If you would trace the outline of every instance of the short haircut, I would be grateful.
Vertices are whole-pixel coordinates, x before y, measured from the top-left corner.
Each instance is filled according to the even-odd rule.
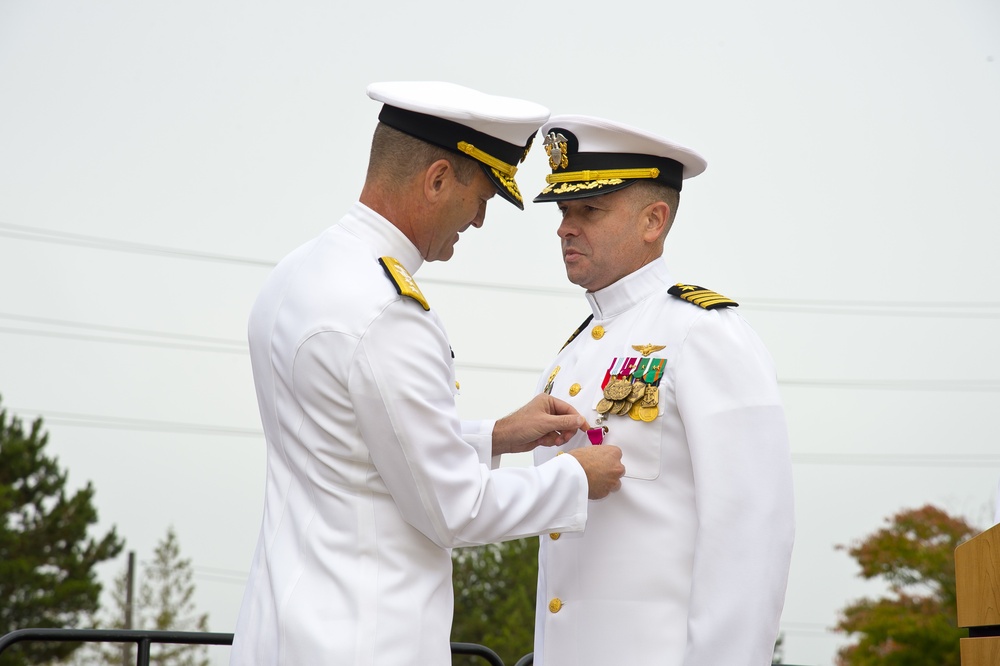
[[[627,188],[632,199],[636,212],[653,203],[660,201],[666,202],[670,209],[670,216],[668,222],[668,231],[674,220],[679,204],[680,194],[678,190],[662,183],[648,180],[638,180]]]
[[[393,187],[397,184],[407,182],[415,175],[425,170],[433,163],[443,158],[452,165],[457,180],[464,185],[471,183],[476,171],[480,168],[479,163],[467,157],[451,152],[402,132],[380,122],[376,127],[373,137],[367,175],[368,179],[377,180],[389,187]]]

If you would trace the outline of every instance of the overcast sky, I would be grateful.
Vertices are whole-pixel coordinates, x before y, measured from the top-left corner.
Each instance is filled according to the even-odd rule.
[[[382,80],[447,80],[544,104],[555,112],[600,115],[637,125],[693,147],[708,159],[708,171],[687,184],[665,255],[674,277],[732,296],[775,356],[791,433],[798,530],[782,627],[787,663],[828,666],[845,637],[829,632],[845,604],[883,588],[860,580],[854,561],[836,548],[878,529],[887,515],[931,503],[985,528],[992,518],[1000,464],[995,422],[1000,392],[998,261],[1000,238],[1000,5],[993,0],[710,1],[423,3],[0,0],[0,394],[7,410],[26,419],[44,415],[51,445],[75,487],[94,482],[102,530],[114,525],[143,562],[171,524],[196,571],[197,601],[215,631],[232,632],[261,516],[265,454],[245,344],[246,316],[271,264],[340,218],[359,193],[379,105],[364,96],[367,83]],[[553,205],[529,205],[523,214],[496,198],[482,230],[465,233],[452,262],[426,265],[416,279],[449,328],[462,386],[459,410],[467,418],[500,416],[530,398],[538,374],[589,310],[562,270]],[[528,198],[543,187],[545,156],[535,149],[517,178]],[[124,558],[103,569],[108,578],[123,566]]]

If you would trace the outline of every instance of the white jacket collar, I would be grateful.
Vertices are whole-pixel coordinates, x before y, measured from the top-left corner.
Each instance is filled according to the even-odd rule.
[[[356,202],[339,223],[341,227],[369,244],[377,256],[390,256],[398,260],[411,275],[416,273],[423,263],[423,259],[415,245],[394,225],[384,217],[360,202]]]
[[[587,292],[585,295],[591,307],[595,319],[600,320],[616,316],[630,309],[653,294],[667,290],[674,282],[662,258],[659,258],[597,292]]]

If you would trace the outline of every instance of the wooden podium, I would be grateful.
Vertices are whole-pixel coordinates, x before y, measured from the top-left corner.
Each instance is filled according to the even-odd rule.
[[[1000,525],[996,525],[957,547],[955,554],[957,608],[958,627],[969,628],[969,638],[960,638],[961,666],[1000,666]]]

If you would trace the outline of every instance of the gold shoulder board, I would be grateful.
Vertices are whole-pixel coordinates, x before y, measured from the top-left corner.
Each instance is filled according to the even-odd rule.
[[[418,302],[426,310],[430,311],[430,306],[411,275],[399,261],[392,257],[384,256],[379,259],[380,264],[400,295],[412,298]]]
[[[679,283],[669,288],[667,293],[709,310],[718,308],[733,307],[737,307],[738,303],[727,298],[713,291],[711,291],[699,286]]]

